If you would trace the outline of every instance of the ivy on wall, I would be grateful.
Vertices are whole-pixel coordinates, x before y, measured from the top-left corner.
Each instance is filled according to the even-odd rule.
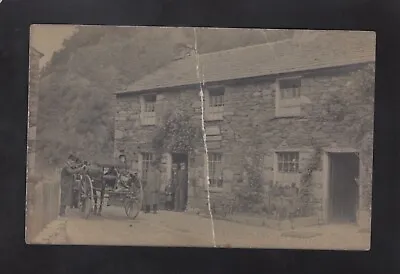
[[[322,109],[322,116],[316,111],[308,119],[317,125],[310,134],[315,152],[309,165],[302,175],[301,181],[305,188],[309,188],[308,186],[312,180],[311,174],[308,174],[308,170],[314,170],[317,163],[321,161],[322,151],[321,146],[327,144],[322,144],[320,140],[313,139],[313,134],[336,125],[342,125],[344,129],[343,136],[348,136],[349,143],[355,148],[359,150],[358,156],[362,164],[363,168],[360,175],[359,186],[362,190],[364,208],[370,210],[370,206],[372,198],[372,170],[373,148],[373,129],[374,107],[374,90],[375,68],[375,64],[369,64],[351,74],[351,79],[347,84],[345,89],[333,92],[327,92],[323,97],[323,101],[322,106],[315,106]]]
[[[304,217],[313,214],[315,198],[314,191],[315,183],[313,179],[313,175],[315,171],[321,170],[321,165],[322,149],[320,146],[316,146],[312,155],[308,163],[304,169],[301,174],[300,181],[299,199],[301,200],[301,213]]]
[[[194,123],[190,115],[183,111],[178,110],[174,112],[170,111],[164,116],[161,122],[157,127],[155,134],[152,140],[152,145],[155,151],[155,161],[160,162],[163,153],[184,153],[190,155],[202,144],[202,131],[201,126]]]

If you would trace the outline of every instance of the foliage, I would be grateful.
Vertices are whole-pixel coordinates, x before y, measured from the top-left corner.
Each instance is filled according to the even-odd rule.
[[[128,85],[174,60],[185,48],[193,48],[194,38],[193,28],[143,28],[79,26],[74,34],[63,42],[64,47],[55,53],[50,62],[42,69],[39,97],[38,121],[37,136],[39,140],[38,145],[38,165],[41,162],[59,165],[64,162],[67,152],[73,151],[81,154],[83,158],[100,161],[109,161],[113,154],[114,144],[114,92],[125,89]],[[213,30],[201,29],[198,33],[198,48],[200,53],[216,51],[281,39],[275,35],[266,38],[264,31],[256,30]]]
[[[314,171],[320,170],[321,161],[322,153],[322,148],[317,146],[305,169],[302,172],[300,180],[300,186],[299,197],[302,202],[302,206],[301,211],[303,216],[307,216],[313,213],[313,203],[315,198],[313,194],[315,183],[314,185],[313,179],[313,175]]]
[[[193,123],[190,116],[186,112],[180,111],[176,111],[174,112],[170,111],[163,117],[162,121],[158,126],[155,132],[155,134],[152,140],[152,145],[156,152],[156,161],[160,160],[162,154],[167,152],[172,153],[184,153],[191,154],[199,145],[202,140],[202,130],[200,126]]]
[[[349,85],[349,90],[356,91],[355,95],[362,104],[353,107],[353,112],[358,114],[352,119],[353,126],[348,129],[346,135],[351,136],[350,140],[359,151],[358,155],[362,164],[364,173],[360,177],[359,186],[361,187],[365,209],[371,210],[372,192],[373,141],[374,102],[375,88],[375,64],[370,64],[364,69],[357,71],[352,75],[354,80]]]
[[[263,203],[264,189],[264,180],[263,176],[264,164],[264,155],[261,149],[257,148],[261,142],[257,139],[262,138],[261,135],[256,132],[254,134],[254,138],[252,138],[253,143],[249,147],[245,157],[244,169],[247,176],[247,184],[235,191],[235,195],[238,202],[238,206],[241,211],[247,212],[256,210]]]
[[[373,110],[374,104],[375,82],[374,84],[375,76],[375,65],[369,65],[366,70],[358,72],[355,76],[355,80],[352,87],[363,92],[361,94],[363,100],[369,108],[362,109],[361,111],[360,119],[353,129],[354,136],[352,140],[360,150],[359,156],[362,163],[365,174],[359,184],[362,188],[362,192],[364,197],[364,204],[363,206],[371,212],[372,192],[372,178],[373,156],[373,122],[374,114]]]
[[[375,65],[370,64],[351,74],[351,80],[348,84],[347,88],[340,91],[328,92],[324,95],[322,106],[323,111],[322,115],[316,111],[310,117],[310,121],[316,124],[315,129],[310,133],[310,137],[313,141],[313,134],[327,127],[332,127],[332,125],[343,125],[345,129],[342,136],[349,136],[349,142],[360,151],[359,156],[364,168],[365,176],[362,176],[363,180],[359,182],[362,188],[366,203],[365,207],[370,209],[372,183],[373,135],[374,93]],[[321,143],[316,142],[312,145],[316,151],[316,155],[320,154]],[[303,174],[302,179],[303,183],[307,183],[311,182],[311,175]],[[314,156],[315,161],[311,161],[310,166],[315,167],[318,162]]]

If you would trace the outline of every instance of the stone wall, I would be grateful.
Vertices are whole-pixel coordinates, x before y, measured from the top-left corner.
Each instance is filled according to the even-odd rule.
[[[223,152],[222,164],[223,168],[224,182],[223,189],[217,192],[229,193],[235,188],[246,185],[247,181],[247,176],[244,168],[245,164],[251,162],[253,155],[262,155],[263,180],[265,184],[274,180],[281,183],[299,182],[300,174],[284,174],[274,173],[274,154],[275,150],[291,148],[300,152],[300,169],[304,169],[316,146],[329,147],[356,148],[346,131],[352,127],[357,116],[357,110],[363,106],[357,94],[348,89],[352,79],[351,72],[360,67],[350,67],[346,68],[315,71],[302,74],[302,84],[301,91],[303,103],[301,109],[302,113],[301,117],[285,118],[276,118],[275,113],[275,77],[270,77],[254,80],[231,81],[223,83],[225,87],[224,102],[224,121],[207,122],[205,126],[219,126],[222,139],[219,146],[208,147],[209,152]],[[117,101],[116,130],[116,150],[124,150],[133,161],[132,166],[137,167],[137,153],[151,151],[151,139],[154,133],[155,126],[141,126],[139,118],[140,108],[139,95],[125,95],[119,97]],[[195,122],[200,123],[201,103],[198,88],[178,88],[171,90],[166,90],[158,94],[156,113],[159,117],[169,109],[183,109],[189,112]],[[201,146],[189,165],[189,185],[190,205],[194,207],[204,207],[206,203],[203,150]],[[317,123],[315,118],[327,115],[323,104],[329,94],[336,94],[345,101],[353,103],[354,112],[346,115],[342,121],[324,121]],[[317,199],[322,199],[322,170],[316,170],[313,176],[315,187],[315,195]]]
[[[28,109],[29,113],[28,118],[28,139],[28,169],[29,173],[32,173],[35,167],[35,145],[36,135],[37,119],[38,97],[39,88],[40,72],[39,62],[42,54],[36,50],[30,47],[30,57],[29,80],[28,105]]]
[[[60,192],[59,177],[60,176],[54,175],[53,178],[40,178],[41,181],[37,182],[30,181],[27,185],[27,198],[26,221],[25,225],[26,229],[25,241],[28,243],[33,243],[36,236],[53,220],[57,219],[59,211]]]

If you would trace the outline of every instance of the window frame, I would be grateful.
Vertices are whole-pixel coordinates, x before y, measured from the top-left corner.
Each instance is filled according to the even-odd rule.
[[[150,152],[144,152],[140,153],[141,157],[141,161],[140,165],[141,169],[140,171],[140,175],[142,182],[146,182],[148,177],[147,177],[153,160],[154,158],[154,154]],[[148,156],[150,157],[145,157]]]
[[[277,151],[275,152],[276,160],[276,172],[283,174],[295,174],[300,172],[300,151],[290,150],[292,151]],[[287,160],[290,159],[290,154],[294,154],[295,156],[294,163],[292,163],[290,163],[294,161]],[[287,159],[286,159],[281,160],[280,157],[284,156],[284,159],[286,154],[287,155]],[[294,164],[295,168],[290,167]],[[287,168],[284,168],[286,164]]]
[[[225,100],[226,90],[224,86],[213,86],[207,88],[207,92],[206,111],[207,120],[223,120],[224,109],[225,105]]]
[[[156,123],[156,110],[157,98],[157,94],[156,94],[150,93],[152,94],[147,94],[141,95],[140,101],[141,103],[141,108],[140,106],[141,112],[140,111],[141,118],[141,124],[147,126],[155,125]],[[148,99],[152,98],[151,99],[151,100]],[[150,111],[147,110],[150,109]]]
[[[209,95],[209,107],[212,108],[222,108],[224,107],[224,103],[225,89],[223,86],[218,86],[220,87],[212,87],[208,89]],[[217,101],[216,103],[213,101]]]
[[[275,117],[297,117],[301,116],[302,94],[302,89],[303,85],[302,80],[304,79],[300,76],[295,76],[291,77],[284,77],[276,79],[275,86]],[[297,96],[288,97],[284,96],[283,92],[289,90],[286,88],[282,88],[282,83],[286,81],[299,81],[299,86],[296,92]]]
[[[209,188],[212,189],[223,189],[224,183],[223,173],[222,169],[223,159],[223,153],[219,152],[208,152],[208,162]],[[216,163],[219,164],[219,168],[221,173],[219,178],[218,174],[215,174],[218,169],[218,166],[216,166]],[[216,161],[213,156],[219,156],[219,161]],[[220,185],[218,181],[220,178],[221,180]],[[211,176],[212,172],[214,174]],[[211,166],[213,165],[214,167]]]
[[[290,78],[284,78],[278,79],[279,88],[280,94],[280,99],[283,100],[293,100],[298,99],[301,97],[301,93],[302,81],[301,77],[292,77]],[[293,81],[299,81],[298,86],[297,86],[295,91],[294,92],[295,87],[294,86],[290,88],[283,88],[282,86],[284,82],[290,82]],[[283,95],[287,92],[290,90],[292,94],[293,93],[295,92],[296,94],[296,96],[287,97]]]

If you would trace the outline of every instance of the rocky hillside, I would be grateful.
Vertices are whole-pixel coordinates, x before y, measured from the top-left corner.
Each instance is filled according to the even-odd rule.
[[[77,32],[70,38],[64,41],[64,48],[54,54],[49,64],[43,69],[39,97],[37,144],[38,152],[38,165],[59,165],[63,163],[69,152],[74,152],[85,158],[98,161],[107,162],[111,160],[114,146],[113,141],[114,97],[113,93],[124,88],[136,80],[181,56],[185,49],[194,47],[194,33],[192,28],[158,28],[98,27],[77,27]],[[198,49],[202,53],[223,50],[247,45],[263,43],[293,37],[293,31],[234,30],[200,29],[197,32]]]

